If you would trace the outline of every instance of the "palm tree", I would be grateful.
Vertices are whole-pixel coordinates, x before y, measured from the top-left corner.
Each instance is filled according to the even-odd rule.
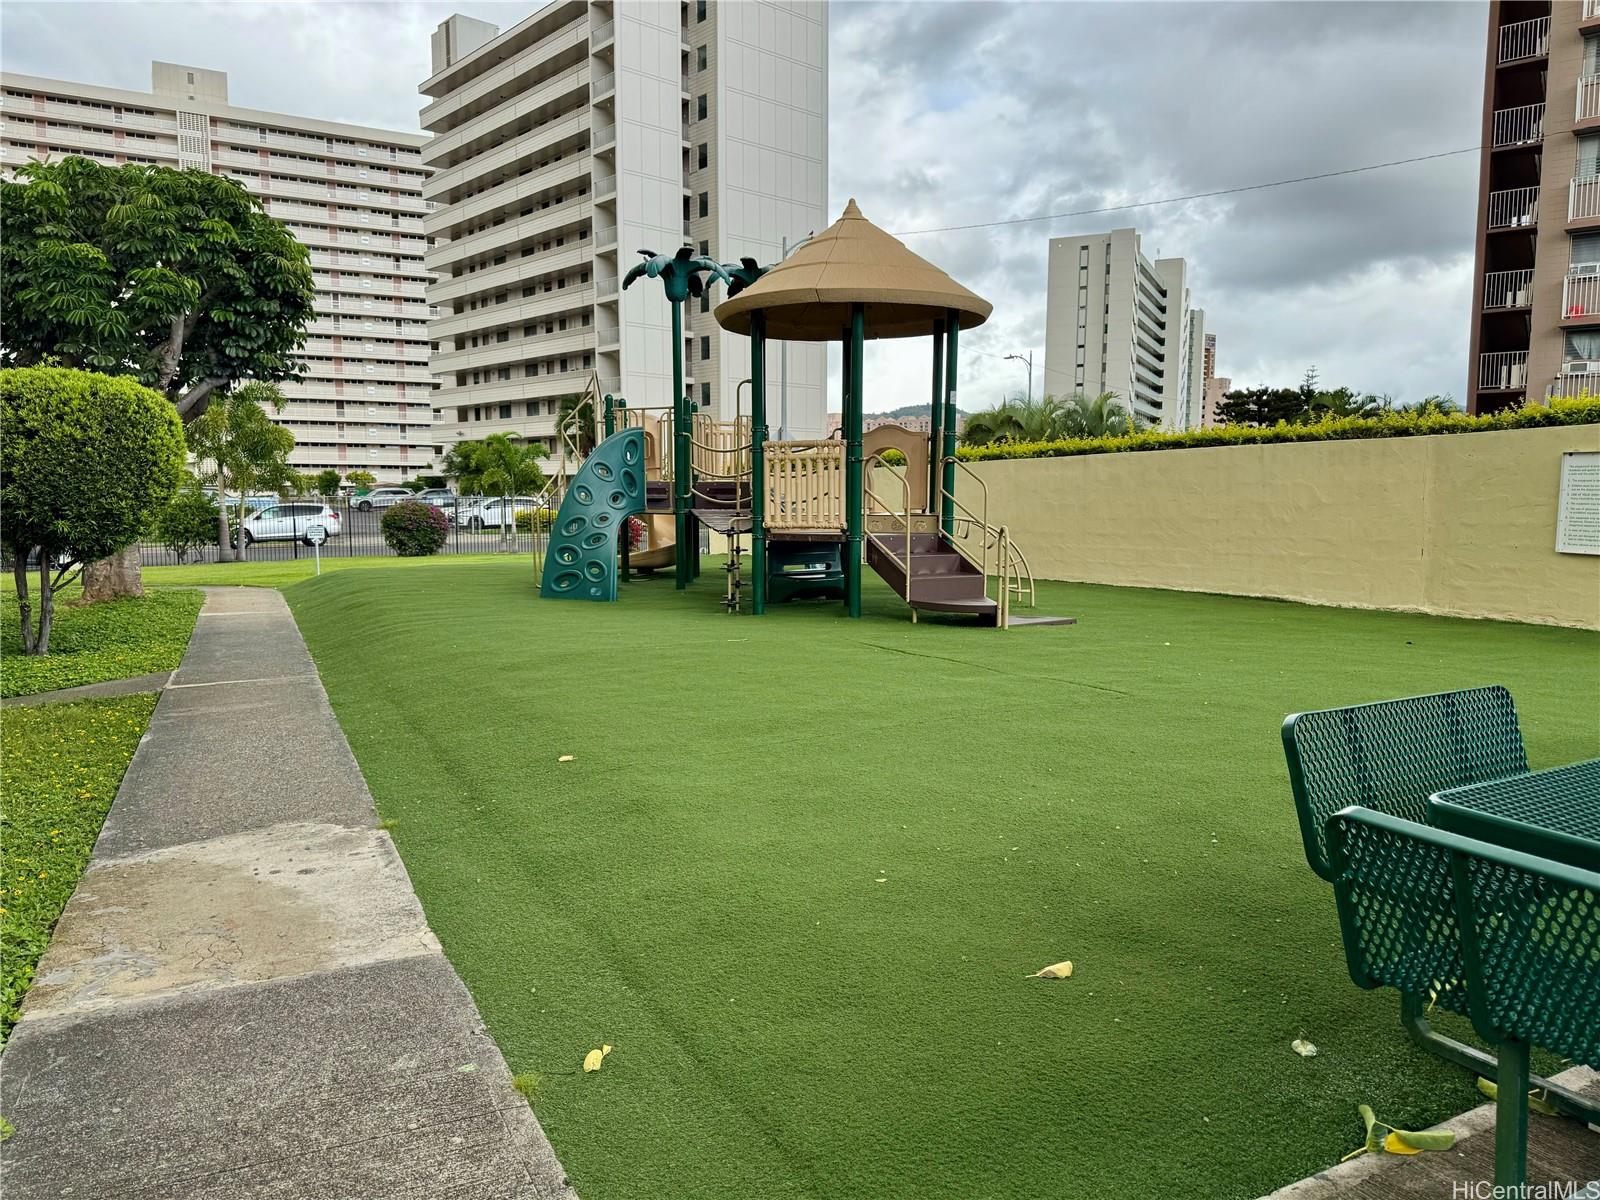
[[[219,561],[229,561],[230,536],[226,516],[228,490],[238,490],[240,533],[236,557],[243,562],[248,555],[243,529],[245,497],[249,491],[276,491],[293,489],[301,478],[286,462],[295,444],[292,432],[272,421],[266,410],[281,411],[286,402],[276,385],[253,381],[211,402],[206,411],[188,427],[187,436],[201,479],[217,485],[219,505]]]
[[[573,421],[574,441],[578,458],[585,458],[593,451],[599,440],[596,425],[594,406],[591,397],[584,393],[571,393],[559,398],[556,426],[558,435],[567,428],[569,419]]]
[[[534,446],[516,443],[507,434],[494,434],[482,440],[475,455],[476,483],[485,493],[504,498],[500,526],[502,546],[510,539],[514,531],[516,495],[534,495],[544,487],[546,478],[539,464],[539,450]]]
[[[1082,392],[1075,392],[1062,408],[1059,437],[1094,438],[1125,436],[1138,431],[1145,424],[1122,403],[1114,391],[1105,391],[1091,399]]]

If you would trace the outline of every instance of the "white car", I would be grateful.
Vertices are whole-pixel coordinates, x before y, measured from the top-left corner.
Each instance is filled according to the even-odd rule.
[[[323,503],[289,502],[270,504],[247,516],[243,523],[242,535],[246,546],[257,541],[299,540],[308,545],[312,544],[311,530],[320,528],[328,539],[341,534],[341,518],[339,512]]]
[[[363,512],[386,508],[404,500],[415,498],[416,494],[408,488],[393,486],[375,488],[352,499],[351,503],[353,507]]]
[[[457,494],[447,488],[428,488],[414,494],[414,498],[435,507],[448,508],[454,507],[458,501]]]
[[[458,526],[476,530],[488,528],[500,528],[506,524],[514,524],[515,514],[523,512],[532,513],[538,506],[538,498],[522,496],[510,498],[488,498],[475,501],[457,503],[455,514],[455,522]]]

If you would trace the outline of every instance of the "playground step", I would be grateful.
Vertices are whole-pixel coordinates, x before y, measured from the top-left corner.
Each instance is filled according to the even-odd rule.
[[[912,534],[911,545],[909,593],[907,587],[907,564],[904,553],[905,537],[901,535],[868,535],[865,553],[869,564],[900,596],[907,596],[913,606],[940,610],[994,615],[999,607],[985,595],[985,580],[981,572],[950,546],[935,536]]]

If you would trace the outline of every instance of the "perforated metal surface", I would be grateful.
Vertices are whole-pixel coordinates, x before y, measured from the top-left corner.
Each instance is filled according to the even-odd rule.
[[[1430,812],[1433,824],[1470,836],[1549,857],[1555,857],[1587,869],[1600,870],[1600,759],[1444,791],[1433,797]]]
[[[1348,806],[1358,806],[1422,822],[1428,819],[1427,797],[1440,790],[1526,772],[1527,764],[1513,699],[1504,687],[1493,686],[1292,715],[1284,723],[1282,734],[1307,858],[1314,871],[1327,880],[1332,878],[1324,826],[1331,815]]]
[[[1600,876],[1590,876],[1590,887],[1577,886],[1583,873],[1572,871],[1566,880],[1529,867],[1519,854],[1513,861],[1497,861],[1495,857],[1458,851],[1455,875],[1470,898],[1468,956],[1476,982],[1471,991],[1474,1023],[1485,1037],[1516,1037],[1551,1050],[1582,1065],[1600,1068]]]
[[[1334,883],[1345,940],[1347,964],[1353,980],[1361,987],[1392,986],[1407,994],[1430,999],[1438,1006],[1465,1015],[1468,1005],[1449,853],[1406,834],[1340,815],[1329,824],[1330,841],[1337,840]]]
[[[1438,1006],[1470,1015],[1479,1035],[1498,1044],[1515,1037],[1586,1065],[1600,1066],[1600,874],[1378,813],[1355,809],[1338,813],[1327,825],[1347,965],[1353,980],[1365,988],[1387,985],[1416,996],[1433,996]]]

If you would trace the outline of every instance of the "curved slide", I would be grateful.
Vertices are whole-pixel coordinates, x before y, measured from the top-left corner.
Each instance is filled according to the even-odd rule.
[[[601,443],[575,474],[553,525],[541,583],[541,597],[609,601],[617,600],[618,574],[617,533],[628,517],[645,511],[644,431],[635,428],[618,432]]]

